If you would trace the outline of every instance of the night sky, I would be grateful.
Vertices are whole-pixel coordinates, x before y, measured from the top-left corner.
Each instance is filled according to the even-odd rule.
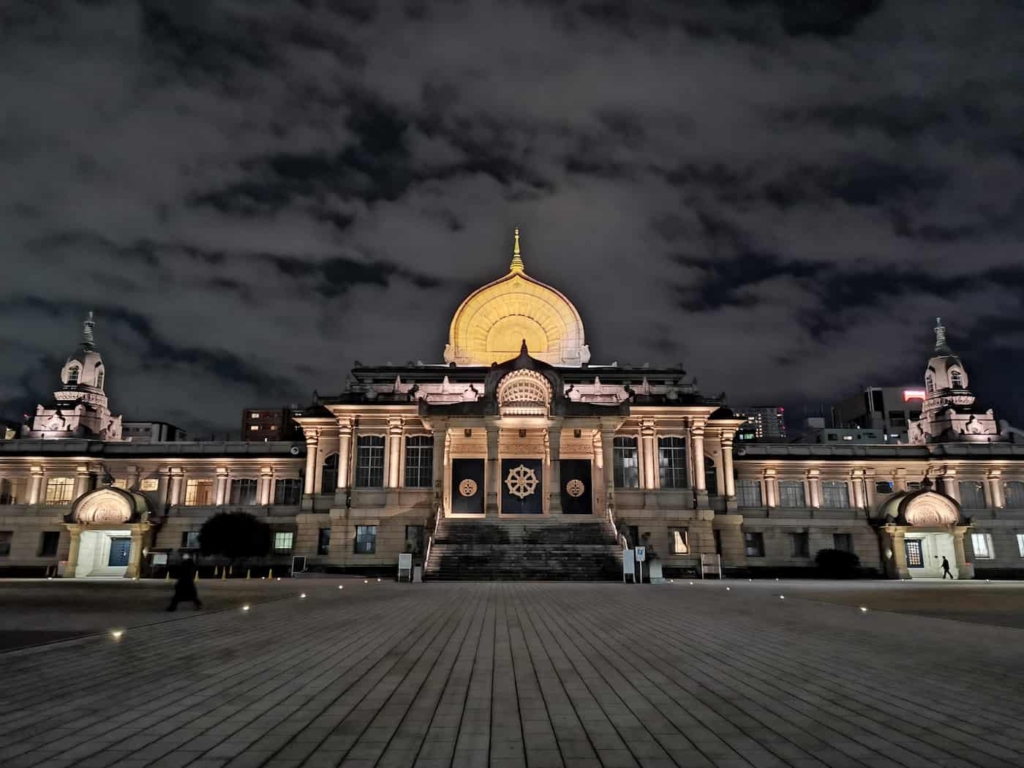
[[[193,432],[237,430],[243,407],[309,403],[312,391],[338,393],[352,363],[440,362],[452,314],[468,291],[507,272],[515,225],[519,225],[527,272],[566,293],[582,313],[594,363],[684,365],[704,392],[742,403],[820,404],[872,385],[920,385],[940,314],[981,398],[1001,417],[1024,423],[1018,380],[1024,375],[1024,73],[1020,54],[1021,2],[714,0],[679,2],[367,2],[163,0],[128,2],[17,0],[0,10],[0,350],[0,415],[14,420],[52,392],[88,309],[95,311],[113,411],[132,419],[168,420]]]

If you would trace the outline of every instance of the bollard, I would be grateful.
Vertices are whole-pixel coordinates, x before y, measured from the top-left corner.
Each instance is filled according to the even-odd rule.
[[[197,569],[194,579],[194,582],[198,582],[199,578],[199,573]]]
[[[228,571],[229,575],[233,575],[233,565],[231,565],[230,567],[229,565]]]
[[[221,574],[221,579],[222,581],[226,580],[227,576],[227,571],[226,569],[222,569]]]
[[[249,569],[247,569],[246,578],[248,580],[252,579],[251,578],[251,568]]]
[[[218,571],[219,567],[215,565],[213,573],[213,576],[216,577],[219,575]]]
[[[273,578],[273,571],[271,567],[269,570],[268,579],[272,580]]]
[[[170,581],[170,576],[169,569],[165,571],[165,582],[168,581]]]

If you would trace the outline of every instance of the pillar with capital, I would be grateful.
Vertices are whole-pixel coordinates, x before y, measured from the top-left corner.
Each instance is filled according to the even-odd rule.
[[[184,478],[180,468],[172,468],[171,471],[168,501],[169,506],[173,507],[182,504],[182,487]]]
[[[267,506],[271,504],[273,500],[273,469],[269,466],[261,467],[258,480],[257,493],[258,504],[262,506]]]
[[[486,482],[485,515],[490,516],[497,516],[499,511],[498,504],[499,495],[500,467],[499,446],[500,432],[497,425],[487,424],[486,429],[487,457],[485,475],[486,473]]]
[[[721,437],[722,466],[724,486],[724,492],[726,499],[727,510],[734,511],[737,507],[733,461],[733,435],[723,433]]]
[[[338,466],[336,491],[340,492],[348,489],[351,483],[350,474],[353,434],[353,426],[351,417],[338,417],[339,437]],[[330,492],[329,488],[322,492]]]
[[[561,425],[557,423],[548,428],[547,435],[548,453],[547,451],[549,485],[548,512],[553,515],[562,513],[561,500],[560,448],[561,432]]]
[[[91,477],[88,465],[79,465],[76,469],[76,475],[74,489],[74,495],[73,499],[76,501],[91,490]]]
[[[964,544],[964,536],[968,529],[968,526],[957,526],[953,528],[953,535],[955,559],[959,580],[974,579],[974,572],[973,565],[968,563],[966,560]]]
[[[820,509],[822,500],[822,491],[820,475],[820,470],[817,468],[809,468],[806,474],[806,480],[808,491],[809,504],[812,509]]]
[[[43,477],[43,470],[41,466],[32,466],[28,492],[28,504],[41,504]]]
[[[305,430],[306,452],[305,473],[301,508],[305,510],[313,509],[313,497],[315,490],[317,459],[320,430],[313,428]]]
[[[701,423],[692,425],[690,432],[691,440],[691,464],[696,506],[699,510],[708,507],[708,491],[706,486],[704,444],[704,425]]]
[[[80,549],[80,542],[82,530],[78,525],[69,526],[70,540],[69,552],[63,576],[65,578],[74,578]]]
[[[434,430],[432,434],[433,442],[432,467],[432,481],[435,491],[434,512],[438,511],[438,507],[447,512],[446,502],[447,468],[446,455],[447,427],[441,428],[434,424]]]
[[[653,420],[643,420],[641,427],[642,456],[643,460],[642,471],[643,488],[649,490],[657,488],[656,459],[657,461],[655,424]]]
[[[386,488],[398,488],[401,484],[400,470],[401,466],[401,455],[403,435],[403,425],[401,417],[390,417],[388,421],[388,429],[386,441],[387,471]]]
[[[992,508],[997,509],[1001,509],[1005,506],[1005,502],[1001,482],[1001,470],[997,469],[992,469],[987,472],[986,481],[989,491],[989,496]]]
[[[214,502],[215,506],[222,506],[228,503],[229,499],[229,485],[228,470],[223,467],[218,467],[215,482],[215,495]]]
[[[956,479],[956,469],[951,467],[944,467],[943,473],[940,477],[942,484],[942,489],[943,493],[955,501],[960,502],[959,488]]]
[[[860,510],[864,509],[866,502],[864,490],[863,477],[864,473],[862,469],[854,469],[851,473],[851,483],[853,487],[853,500],[854,508]]]
[[[763,481],[765,492],[765,506],[772,509],[778,506],[778,490],[776,472],[775,468],[765,468],[763,475]]]

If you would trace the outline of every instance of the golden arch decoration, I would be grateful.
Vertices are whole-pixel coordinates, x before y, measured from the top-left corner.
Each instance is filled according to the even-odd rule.
[[[131,520],[133,512],[131,504],[122,494],[110,489],[101,489],[94,492],[81,500],[75,508],[73,514],[74,522],[82,524],[125,524]]]

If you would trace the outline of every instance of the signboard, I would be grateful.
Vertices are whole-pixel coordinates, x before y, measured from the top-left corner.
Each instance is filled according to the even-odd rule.
[[[636,557],[637,561],[641,562],[645,561],[646,557],[646,547],[636,547],[635,549]]]
[[[168,554],[164,552],[153,552],[151,556],[153,565],[166,565],[168,561]]]

